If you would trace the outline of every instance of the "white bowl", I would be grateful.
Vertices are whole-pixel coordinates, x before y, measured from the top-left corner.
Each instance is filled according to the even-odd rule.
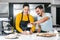
[[[31,24],[27,24],[27,27],[31,28],[33,25]]]

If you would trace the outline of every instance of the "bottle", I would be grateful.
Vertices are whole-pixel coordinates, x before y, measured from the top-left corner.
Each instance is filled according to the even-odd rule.
[[[14,30],[14,34],[16,35],[19,34],[15,31],[17,30]]]

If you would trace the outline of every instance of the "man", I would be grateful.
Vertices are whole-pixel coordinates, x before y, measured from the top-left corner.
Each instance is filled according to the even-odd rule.
[[[37,20],[39,20],[33,23],[30,24],[39,24],[41,27],[41,32],[53,31],[51,30],[53,30],[52,23],[52,19],[50,13],[44,13],[43,7],[44,6],[40,5],[36,7],[35,10],[38,16],[37,15]]]

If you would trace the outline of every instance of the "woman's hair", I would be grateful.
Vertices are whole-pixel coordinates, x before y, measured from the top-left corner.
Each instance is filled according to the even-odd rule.
[[[28,3],[24,3],[23,5],[23,9],[26,5],[27,6],[29,7],[29,4]]]

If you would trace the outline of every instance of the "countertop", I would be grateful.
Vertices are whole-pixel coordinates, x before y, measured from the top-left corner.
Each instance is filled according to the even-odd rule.
[[[36,36],[36,33],[31,34],[33,35],[23,35],[21,34],[17,37],[19,38],[13,39],[6,39],[5,36],[0,35],[0,40],[60,40],[60,36],[58,34],[54,37],[46,37]]]

